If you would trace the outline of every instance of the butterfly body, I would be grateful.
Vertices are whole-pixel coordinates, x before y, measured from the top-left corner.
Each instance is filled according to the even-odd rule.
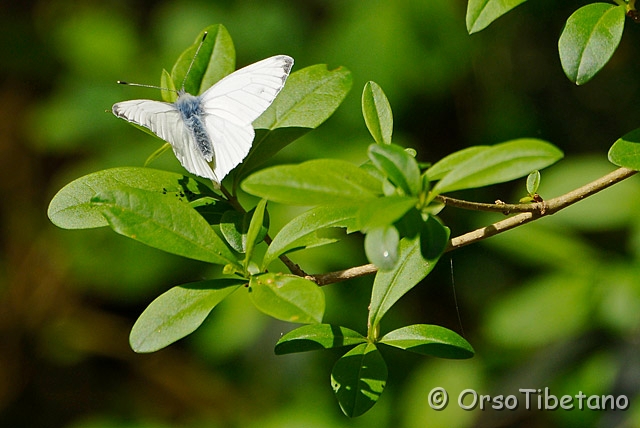
[[[207,162],[211,162],[214,154],[211,140],[206,130],[204,122],[204,112],[202,105],[201,97],[192,95],[181,90],[177,99],[174,105],[179,112],[184,122],[185,126],[190,133],[195,142],[197,147]]]
[[[293,65],[293,59],[285,55],[277,55],[247,66],[227,76],[199,95],[192,95],[183,90],[178,91],[178,99],[173,103],[148,100],[132,100],[114,104],[112,110],[115,115],[128,121],[147,128],[162,139],[170,143],[176,156],[186,170],[196,175],[211,179],[217,184],[236,166],[245,158],[251,147],[255,133],[252,124],[270,105],[283,87]],[[215,164],[213,170],[208,162]]]

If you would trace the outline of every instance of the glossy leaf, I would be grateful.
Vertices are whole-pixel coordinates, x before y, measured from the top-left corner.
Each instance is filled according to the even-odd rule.
[[[215,306],[239,287],[246,281],[238,279],[218,279],[198,282],[175,287],[162,294],[151,303],[140,316],[132,328],[130,336],[130,344],[133,350],[140,353],[154,352],[165,347],[190,334],[197,329]]]
[[[442,358],[455,359],[465,359],[473,357],[475,352],[471,346],[466,340],[456,333],[443,327],[435,325],[418,324],[404,327],[393,331],[385,335],[379,342],[398,348],[425,355],[429,355]]]
[[[236,251],[244,254],[247,250],[249,226],[256,210],[254,209],[246,213],[241,213],[231,209],[222,214],[220,221],[220,230],[228,244]],[[268,215],[263,213],[262,216],[262,224],[255,239],[255,243],[261,242],[267,234],[269,225],[269,220]]]
[[[268,230],[268,224],[265,228],[264,222],[266,213],[266,207],[267,201],[263,198],[252,211],[250,223],[248,229],[246,241],[246,256],[244,262],[244,268],[247,270],[252,257],[255,246],[258,243],[265,237]]]
[[[429,181],[434,181],[439,180],[462,163],[482,152],[490,148],[490,146],[472,146],[448,155],[427,169],[425,173]]]
[[[369,261],[374,264],[381,270],[392,270],[398,261],[399,232],[393,225],[388,225],[374,228],[368,231],[365,237],[364,244],[365,252]]]
[[[331,384],[342,411],[349,417],[356,417],[365,413],[377,402],[385,387],[388,374],[387,366],[382,356],[374,344],[364,343],[357,346],[339,359],[334,366],[331,375]]]
[[[640,171],[640,129],[637,129],[626,134],[615,142],[610,149],[608,154],[608,158],[610,162],[618,166]]]
[[[48,208],[48,215],[51,221],[59,227],[66,229],[83,229],[108,226],[108,222],[102,214],[102,209],[90,201],[95,195],[102,192],[119,191],[125,192],[131,189],[138,189],[167,195],[186,203],[206,195],[214,195],[211,190],[199,182],[189,177],[179,174],[147,168],[124,167],[104,170],[81,177],[68,184],[55,195]]]
[[[271,273],[252,276],[250,281],[249,296],[256,307],[266,314],[280,320],[298,323],[320,323],[324,314],[325,304],[324,294],[320,287],[311,281],[297,276]]]
[[[278,355],[301,352],[342,347],[347,346],[351,346],[366,342],[366,338],[356,331],[344,327],[327,324],[310,324],[298,328],[282,336],[275,346],[275,353]]]
[[[466,24],[468,33],[471,34],[482,30],[485,28],[495,20],[508,12],[517,6],[525,2],[527,0],[469,0],[466,15]]]
[[[161,74],[160,88],[168,89],[166,90],[161,90],[161,96],[163,101],[171,103],[175,102],[177,99],[177,89],[173,80],[169,72],[164,68]],[[140,129],[146,129],[148,133],[155,136],[152,131],[145,127],[140,127]],[[168,143],[166,144],[170,147]]]
[[[118,233],[148,245],[177,255],[211,263],[224,265],[229,264],[238,266],[238,262],[231,251],[201,215],[189,205],[172,195],[136,189],[116,190],[102,192],[92,198],[91,203],[100,210],[111,228]]]
[[[541,176],[540,172],[536,170],[529,174],[527,178],[526,185],[526,187],[528,194],[533,195],[537,192],[540,184]]]
[[[390,144],[386,145],[370,145],[368,151],[368,155],[374,165],[387,176],[390,181],[396,186],[402,189],[406,195],[416,195],[419,193],[421,184],[420,171],[416,160],[400,146]]]
[[[323,245],[336,242],[336,238],[328,233],[328,228],[346,228],[348,233],[357,230],[357,221],[356,214],[360,208],[359,204],[334,204],[330,205],[322,205],[305,212],[292,220],[283,227],[273,239],[263,259],[262,268],[265,269],[274,260],[281,255],[291,251]]]
[[[359,229],[365,232],[372,228],[391,225],[400,219],[412,208],[418,204],[418,199],[414,197],[400,196],[388,196],[375,199],[361,203],[357,214]]]
[[[242,184],[242,189],[251,194],[276,202],[295,205],[314,205],[336,203],[343,201],[358,201],[375,198],[380,195],[382,186],[380,182],[369,174],[351,163],[342,160],[318,159],[295,165],[274,166],[257,172],[248,177]]]
[[[374,82],[370,81],[365,86],[362,95],[362,109],[365,123],[374,140],[379,144],[391,144],[392,140],[393,126],[393,119],[391,107],[389,102],[381,87]]]
[[[256,129],[256,134],[250,153],[236,171],[236,180],[246,175],[289,144],[323,123],[335,112],[351,89],[352,83],[352,76],[350,71],[343,67],[332,70],[328,70],[326,65],[320,64],[301,69],[292,73],[289,77],[284,87],[273,103],[253,124]]]
[[[176,88],[182,88],[184,81],[184,90],[193,95],[198,95],[210,87],[222,78],[235,71],[235,49],[231,38],[225,27],[219,23],[207,27],[197,36],[193,45],[188,48],[180,55],[170,74]],[[194,61],[193,58],[202,41],[205,31],[209,32]],[[185,76],[193,60],[193,64],[185,82]]]
[[[626,9],[624,5],[615,5],[600,2],[587,5],[580,8],[570,16],[560,37],[558,47],[563,70],[569,79],[578,85],[584,84],[593,78],[608,62],[619,45],[624,27]]]
[[[376,275],[372,291],[371,303],[369,307],[369,324],[371,331],[375,331],[382,318],[391,307],[405,294],[423,279],[433,269],[441,254],[436,255],[429,259],[425,259],[422,252],[420,235],[412,238],[405,238],[400,241],[398,262],[391,271],[379,271]],[[440,238],[446,237],[443,242],[432,242],[431,245],[440,247],[444,249],[448,238],[448,229],[440,225],[444,232]]]
[[[563,157],[563,153],[559,149],[547,142],[536,139],[518,139],[495,145],[479,153],[456,166],[448,173],[433,187],[432,192],[435,195],[456,190],[480,187],[504,182],[526,176],[534,170],[542,169],[554,163]]]

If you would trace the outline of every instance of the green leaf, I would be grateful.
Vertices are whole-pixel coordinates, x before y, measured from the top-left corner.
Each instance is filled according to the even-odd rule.
[[[365,413],[377,402],[385,387],[388,374],[386,363],[375,345],[370,343],[364,343],[357,346],[339,359],[334,366],[331,375],[331,384],[340,406],[345,415],[349,417],[356,417]]]
[[[190,334],[197,329],[215,306],[239,287],[246,281],[238,279],[218,279],[198,282],[175,287],[162,294],[151,303],[140,316],[132,328],[130,336],[130,344],[133,350],[140,353],[154,352],[165,347]]]
[[[365,236],[364,244],[365,252],[369,261],[375,265],[379,270],[392,270],[398,261],[399,232],[392,224],[387,226],[377,227],[369,230]]]
[[[582,7],[572,14],[567,21],[558,43],[560,58],[563,69],[568,78],[577,85],[581,85],[592,79],[608,62],[617,48],[621,39],[625,21],[626,9],[624,5],[614,5],[607,3],[593,3]]]
[[[495,145],[458,164],[435,185],[432,190],[433,195],[449,192],[456,190],[480,187],[504,182],[525,176],[532,172],[546,167],[554,163],[563,157],[563,153],[556,147],[547,142],[536,139],[518,139]]]
[[[443,327],[435,325],[418,324],[404,327],[393,331],[385,335],[379,342],[398,348],[425,355],[429,355],[441,358],[456,359],[465,359],[473,357],[475,352],[471,346],[466,340],[456,333]]]
[[[420,236],[422,257],[428,260],[439,258],[444,251],[448,243],[450,230],[439,221],[436,217],[429,215],[426,220],[420,224]]]
[[[275,346],[275,353],[278,355],[342,347],[355,345],[366,342],[366,338],[359,333],[345,327],[338,326],[327,324],[312,324],[300,327],[282,336]]]
[[[295,165],[284,165],[271,167],[258,171],[243,181],[242,188],[248,193],[280,203],[296,205],[315,205],[333,203],[344,201],[358,201],[375,198],[381,194],[381,182],[353,164],[342,160],[318,159]]]
[[[265,237],[268,231],[268,225],[265,226],[264,222],[265,218],[267,200],[262,199],[252,211],[252,213],[246,239],[246,256],[244,262],[244,268],[247,270],[252,257],[255,246],[258,243]]]
[[[257,131],[250,153],[236,171],[235,179],[236,183],[243,177],[288,145],[311,130],[317,128],[333,114],[343,101],[350,90],[352,85],[352,76],[350,71],[343,67],[332,70],[328,70],[326,65],[320,64],[302,69],[291,74],[282,90],[273,103],[253,124]]]
[[[418,199],[414,197],[391,195],[393,196],[382,197],[367,201],[361,203],[357,214],[358,222],[358,230],[367,231],[373,228],[387,226],[392,224],[401,219],[409,210],[417,205]]]
[[[421,247],[421,236],[410,238],[405,238],[400,241],[398,262],[391,271],[379,271],[376,275],[372,291],[371,303],[369,307],[369,321],[370,331],[376,331],[379,323],[388,310],[405,294],[421,281],[433,269],[441,254],[428,259],[424,258]],[[448,229],[440,226],[444,231],[444,243],[433,242],[432,245],[444,248],[448,237]]]
[[[315,207],[292,220],[283,227],[273,239],[263,259],[262,269],[266,269],[269,264],[279,256],[288,252],[336,242],[335,238],[326,234],[327,228],[347,228],[347,232],[350,233],[357,229],[357,223],[356,214],[360,207],[356,204],[334,204]]]
[[[320,323],[324,314],[325,304],[324,294],[320,287],[311,281],[297,276],[272,273],[251,276],[249,291],[249,295],[253,303],[260,311],[277,319],[289,322],[302,323]]]
[[[206,27],[196,38],[194,44],[185,50],[180,56],[172,69],[171,76],[173,82],[181,88],[184,81],[184,90],[193,95],[197,95],[203,92],[221,79],[235,70],[235,49],[229,33],[223,25],[216,24]],[[208,33],[194,61],[193,58],[202,41],[205,31]],[[193,65],[185,82],[185,76],[193,60]]]
[[[225,239],[234,250],[240,253],[246,253],[248,246],[248,237],[249,227],[255,212],[255,209],[245,213],[241,213],[232,209],[223,213],[220,222],[220,230]],[[256,239],[255,243],[261,242],[267,234],[269,225],[269,216],[262,213],[262,224]]]
[[[425,173],[429,181],[434,181],[439,180],[462,163],[482,152],[490,148],[490,146],[472,146],[453,153],[445,157],[430,167]]]
[[[118,233],[155,248],[185,257],[216,264],[239,266],[235,256],[202,216],[188,204],[173,195],[159,193],[136,189],[103,191],[92,198],[91,203],[99,209],[111,228]]]
[[[467,31],[470,34],[481,31],[498,18],[517,6],[525,2],[527,0],[469,0],[467,9],[466,20]]]
[[[48,215],[51,221],[59,227],[67,229],[81,229],[103,227],[109,224],[102,214],[102,209],[90,201],[98,193],[118,190],[125,192],[130,189],[144,190],[169,195],[174,198],[189,201],[197,199],[204,195],[213,197],[214,193],[209,188],[192,178],[179,174],[147,168],[125,167],[105,170],[90,174],[77,179],[68,184],[55,195],[48,208]]]
[[[531,172],[527,178],[526,184],[526,188],[529,195],[533,195],[536,194],[539,187],[541,176],[540,172],[536,170],[532,172]]]
[[[384,173],[394,185],[402,189],[406,195],[418,195],[421,186],[420,171],[415,158],[408,153],[401,147],[393,144],[383,145],[371,144],[368,149],[368,156],[376,167]]]
[[[161,75],[160,87],[168,90],[161,90],[161,96],[164,102],[174,103],[177,99],[177,89],[173,80],[169,72],[164,68]],[[140,127],[143,129],[147,129],[148,132],[155,136],[149,129],[145,127]]]
[[[608,154],[608,158],[610,162],[618,166],[640,171],[640,128],[626,134],[615,142],[610,149]]]
[[[362,109],[365,123],[374,140],[379,144],[391,144],[393,129],[393,118],[390,104],[386,96],[380,86],[374,82],[370,81],[365,86],[362,95]]]

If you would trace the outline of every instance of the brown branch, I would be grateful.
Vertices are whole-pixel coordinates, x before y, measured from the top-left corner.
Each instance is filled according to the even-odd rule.
[[[625,168],[620,168],[600,178],[579,188],[558,197],[542,202],[527,204],[516,204],[511,206],[518,207],[526,205],[530,210],[513,216],[489,225],[450,239],[445,253],[482,240],[530,222],[539,218],[553,214],[636,174],[637,171]],[[373,264],[368,264],[325,274],[309,275],[305,277],[321,286],[378,272]],[[503,208],[502,204],[478,204],[470,202],[468,206],[478,207],[480,205]],[[501,212],[504,210],[491,208],[491,211]]]
[[[445,205],[463,209],[479,211],[498,212],[505,214],[505,215],[518,212],[534,212],[539,211],[539,207],[532,203],[514,204],[507,204],[498,200],[493,204],[473,202],[449,197],[441,195],[437,195],[435,199],[445,204]]]

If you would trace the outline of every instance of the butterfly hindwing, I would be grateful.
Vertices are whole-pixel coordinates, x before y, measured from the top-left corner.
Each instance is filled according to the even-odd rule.
[[[112,110],[115,115],[138,125],[145,127],[150,130],[160,138],[170,143],[176,156],[186,170],[196,175],[218,181],[211,168],[197,148],[193,137],[186,127],[179,112],[173,104],[150,100],[132,100],[118,103],[113,106]]]

